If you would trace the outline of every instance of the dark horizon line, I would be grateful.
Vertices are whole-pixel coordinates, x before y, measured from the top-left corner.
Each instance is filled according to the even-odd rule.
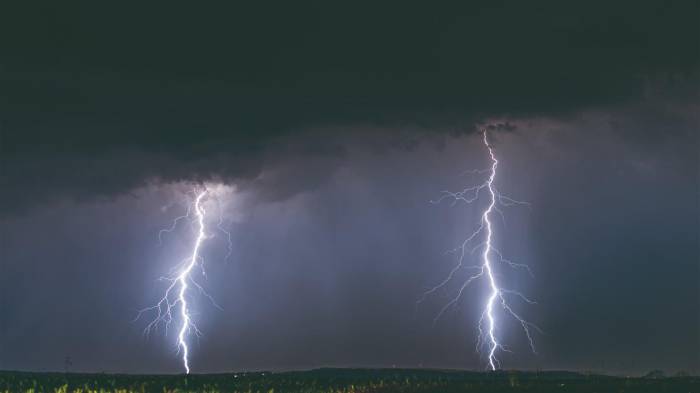
[[[47,371],[7,370],[0,369],[0,374],[59,375],[82,376],[90,376],[97,375],[145,377],[196,377],[238,375],[263,375],[267,373],[276,375],[285,374],[307,373],[333,371],[361,371],[382,372],[386,371],[403,372],[440,372],[458,374],[482,374],[486,375],[515,373],[536,375],[543,374],[558,374],[584,378],[593,377],[616,378],[644,378],[649,372],[634,376],[630,375],[612,374],[589,371],[578,371],[562,369],[498,369],[494,371],[485,369],[481,370],[453,368],[409,367],[326,367],[290,369],[274,371],[270,370],[237,371],[201,373],[193,372],[187,374],[183,372],[179,373],[145,373],[111,372]],[[700,378],[700,375],[689,373],[683,376],[667,375],[661,378]],[[652,371],[663,371],[663,369],[653,369]]]

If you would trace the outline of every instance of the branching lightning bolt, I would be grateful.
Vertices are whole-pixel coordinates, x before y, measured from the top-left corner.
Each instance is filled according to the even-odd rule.
[[[188,287],[187,283],[190,278],[190,273],[199,259],[199,251],[202,242],[206,237],[204,230],[204,219],[206,212],[200,203],[207,191],[203,190],[197,197],[195,201],[195,212],[199,228],[192,254],[189,261],[184,269],[182,270],[177,278],[180,288],[178,296],[178,301],[180,305],[180,312],[182,320],[182,324],[178,336],[178,343],[179,347],[182,351],[182,356],[183,364],[187,374],[190,372],[188,355],[189,355],[189,349],[186,339],[186,335],[193,327],[197,332],[198,330],[192,322],[185,295]]]
[[[503,257],[502,253],[493,245],[493,230],[492,213],[498,213],[506,221],[499,206],[530,205],[526,202],[518,201],[501,194],[494,185],[499,161],[496,157],[485,130],[483,133],[483,142],[489,153],[491,164],[489,170],[477,170],[467,172],[473,174],[489,174],[485,181],[457,192],[443,191],[441,197],[432,202],[437,204],[446,199],[452,200],[452,206],[461,201],[468,204],[478,201],[482,193],[488,192],[489,204],[482,213],[479,226],[457,247],[450,252],[458,254],[457,263],[444,280],[434,287],[425,292],[417,303],[422,303],[427,297],[448,285],[462,269],[476,272],[464,280],[457,293],[440,311],[434,319],[434,323],[451,307],[458,302],[469,285],[479,279],[486,279],[489,289],[489,295],[478,323],[479,335],[477,342],[477,352],[485,346],[488,360],[488,368],[495,370],[501,366],[496,354],[499,350],[509,352],[507,348],[499,341],[495,308],[498,304],[504,312],[514,318],[521,326],[527,338],[532,351],[536,352],[532,336],[531,329],[542,332],[537,326],[527,321],[514,311],[506,299],[510,294],[530,304],[536,304],[520,292],[500,287],[493,262],[500,262],[512,268],[526,270],[532,275],[530,268],[526,265],[513,262]],[[466,254],[472,254],[482,248],[481,264],[465,265]],[[483,242],[475,245],[474,242],[481,237],[485,238]],[[498,258],[493,260],[494,255]]]
[[[196,234],[190,256],[184,260],[170,272],[170,276],[161,276],[160,280],[170,282],[160,300],[154,305],[140,310],[135,319],[139,319],[144,313],[155,313],[155,318],[145,327],[144,334],[149,335],[152,330],[157,329],[160,324],[164,325],[166,336],[169,327],[174,318],[173,312],[179,314],[180,324],[177,337],[177,344],[178,354],[181,354],[182,362],[186,373],[190,373],[189,355],[190,351],[187,338],[193,332],[197,337],[201,337],[201,332],[196,325],[192,316],[191,306],[188,302],[188,297],[190,285],[197,289],[199,293],[209,299],[216,308],[221,308],[196,280],[191,276],[194,268],[199,267],[203,276],[206,277],[200,252],[203,243],[209,236],[206,230],[207,212],[203,205],[207,197],[211,194],[209,189],[205,188],[201,190],[195,190],[195,199],[189,205],[185,214],[174,219],[170,227],[159,231],[158,236],[159,244],[162,244],[163,235],[174,231],[180,221],[187,219],[193,224]],[[230,233],[223,228],[223,216],[219,204],[219,220],[217,224],[217,230],[227,236],[228,245],[226,259],[230,256],[232,250],[231,237]]]

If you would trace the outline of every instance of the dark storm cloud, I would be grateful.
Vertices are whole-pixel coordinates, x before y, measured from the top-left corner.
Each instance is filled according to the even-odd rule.
[[[695,17],[699,11],[697,2],[642,4],[634,2],[597,5],[554,2],[457,4],[426,10],[424,5],[329,5],[322,2],[270,6],[232,5],[215,8],[176,4],[63,4],[41,3],[4,5],[0,30],[0,59],[2,158],[3,206],[27,206],[52,197],[112,195],[153,180],[224,178],[238,182],[257,178],[266,167],[279,173],[275,147],[292,138],[332,155],[340,148],[327,135],[301,136],[305,128],[329,125],[416,126],[428,129],[471,129],[474,123],[493,116],[562,115],[593,107],[617,105],[644,97],[647,81],[670,75],[679,84],[697,87],[698,45]],[[294,189],[269,193],[288,196],[303,188],[293,182]]]

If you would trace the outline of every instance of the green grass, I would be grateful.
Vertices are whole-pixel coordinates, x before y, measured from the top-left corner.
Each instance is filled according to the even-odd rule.
[[[0,393],[137,393],[163,392],[242,393],[309,393],[316,392],[339,393],[405,393],[412,392],[429,393],[474,392],[587,392],[597,392],[700,393],[700,378],[692,377],[652,379],[585,375],[567,372],[529,372],[507,371],[487,373],[439,370],[407,369],[320,369],[307,371],[271,373],[267,372],[221,374],[177,375],[140,375],[4,372],[0,371]]]

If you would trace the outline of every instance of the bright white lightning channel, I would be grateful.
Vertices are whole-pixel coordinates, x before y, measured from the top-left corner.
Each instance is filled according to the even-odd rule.
[[[193,332],[198,338],[202,334],[194,322],[191,309],[191,305],[188,300],[190,284],[198,289],[199,293],[208,298],[216,307],[220,308],[213,299],[192,277],[193,270],[197,267],[201,269],[202,276],[206,276],[202,263],[200,252],[203,242],[211,236],[207,234],[206,227],[207,212],[203,205],[212,193],[207,187],[202,190],[194,190],[195,199],[188,207],[185,214],[174,219],[172,224],[169,228],[161,230],[158,235],[159,241],[162,245],[162,236],[175,230],[180,221],[189,219],[195,228],[196,234],[190,256],[179,264],[172,275],[159,278],[169,283],[162,298],[153,306],[140,310],[136,318],[137,319],[143,314],[149,312],[156,313],[155,317],[146,327],[144,333],[148,335],[162,323],[165,327],[166,336],[170,325],[173,320],[173,308],[177,310],[181,324],[177,336],[177,344],[178,354],[181,354],[183,366],[186,373],[190,373],[188,336]],[[216,229],[225,235],[228,242],[228,251],[226,258],[231,255],[231,234],[222,227],[222,221],[221,210],[220,215]]]
[[[453,252],[458,253],[458,262],[442,282],[425,292],[418,302],[422,302],[430,295],[448,285],[462,269],[476,272],[465,279],[456,294],[440,311],[434,320],[435,323],[447,310],[458,302],[468,285],[480,278],[486,279],[489,289],[489,295],[478,323],[479,335],[477,342],[477,351],[481,351],[485,345],[489,369],[494,370],[501,367],[497,355],[498,350],[510,352],[499,339],[495,305],[499,304],[504,312],[514,318],[521,326],[526,336],[532,351],[536,352],[530,329],[540,330],[537,326],[525,320],[515,312],[505,297],[512,295],[530,304],[536,303],[519,292],[504,288],[499,284],[494,262],[501,263],[515,269],[524,269],[531,275],[533,274],[527,265],[515,263],[507,259],[503,255],[493,244],[494,229],[491,215],[495,212],[504,217],[498,206],[529,205],[525,202],[518,201],[501,194],[494,185],[499,161],[496,157],[485,130],[483,133],[483,142],[487,149],[491,160],[490,170],[470,171],[476,175],[488,173],[488,178],[478,185],[469,187],[457,192],[443,191],[442,196],[432,203],[439,203],[446,199],[452,200],[452,206],[461,201],[470,204],[478,201],[482,192],[488,190],[488,205],[481,215],[480,224]],[[474,265],[464,265],[470,246],[469,255],[482,248],[481,263]],[[482,243],[474,244],[474,240],[484,238]],[[498,258],[493,260],[494,254]]]

